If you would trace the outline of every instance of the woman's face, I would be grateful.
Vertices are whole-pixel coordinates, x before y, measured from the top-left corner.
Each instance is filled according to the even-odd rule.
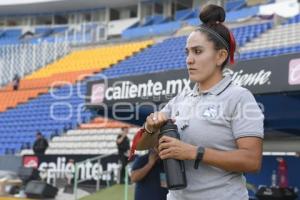
[[[190,80],[194,82],[201,83],[206,81],[210,78],[216,73],[220,73],[220,67],[216,66],[220,63],[219,58],[218,51],[214,47],[214,43],[208,40],[206,34],[199,31],[193,31],[189,36],[187,40],[186,47],[186,62],[188,70]]]

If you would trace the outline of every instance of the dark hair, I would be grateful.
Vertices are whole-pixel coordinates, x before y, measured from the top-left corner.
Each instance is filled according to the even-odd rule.
[[[36,135],[38,136],[42,136],[42,133],[39,131],[37,131]]]
[[[204,7],[203,7],[199,15],[199,19],[204,23],[200,25],[200,28],[196,31],[200,31],[206,34],[208,40],[213,42],[216,50],[224,49],[228,51],[228,56],[221,66],[222,70],[228,62],[230,57],[231,52],[233,54],[235,50],[235,42],[231,42],[235,38],[231,38],[230,31],[226,26],[222,24],[225,20],[226,16],[225,11],[222,7],[216,5],[210,4]],[[221,38],[221,39],[216,36],[216,34],[213,34],[214,32],[218,34]],[[223,40],[225,42],[222,42],[222,38]]]

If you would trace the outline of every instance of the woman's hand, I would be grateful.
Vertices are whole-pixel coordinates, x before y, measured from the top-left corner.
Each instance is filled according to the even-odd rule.
[[[152,166],[154,165],[159,158],[158,154],[156,153],[158,152],[152,151],[154,152],[150,152],[148,159],[148,163]]]
[[[166,115],[162,112],[156,112],[151,114],[147,117],[145,127],[147,131],[153,132],[157,132],[159,130],[162,125],[166,123],[168,119]]]
[[[197,152],[197,147],[187,143],[185,143],[175,138],[170,137],[166,136],[164,136],[160,138],[159,143],[159,155],[161,159],[165,159],[170,158],[181,160],[193,160],[196,158]]]

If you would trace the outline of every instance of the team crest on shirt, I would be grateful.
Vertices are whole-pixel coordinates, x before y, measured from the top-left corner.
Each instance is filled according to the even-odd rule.
[[[203,118],[208,119],[216,119],[218,115],[218,106],[212,105],[208,106],[208,107],[204,109],[202,116]]]

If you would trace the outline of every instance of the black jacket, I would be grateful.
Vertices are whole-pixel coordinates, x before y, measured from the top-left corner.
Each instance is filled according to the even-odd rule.
[[[46,139],[45,138],[41,138],[37,140],[36,140],[33,145],[33,150],[35,154],[44,154],[46,150],[48,147],[48,143]]]

